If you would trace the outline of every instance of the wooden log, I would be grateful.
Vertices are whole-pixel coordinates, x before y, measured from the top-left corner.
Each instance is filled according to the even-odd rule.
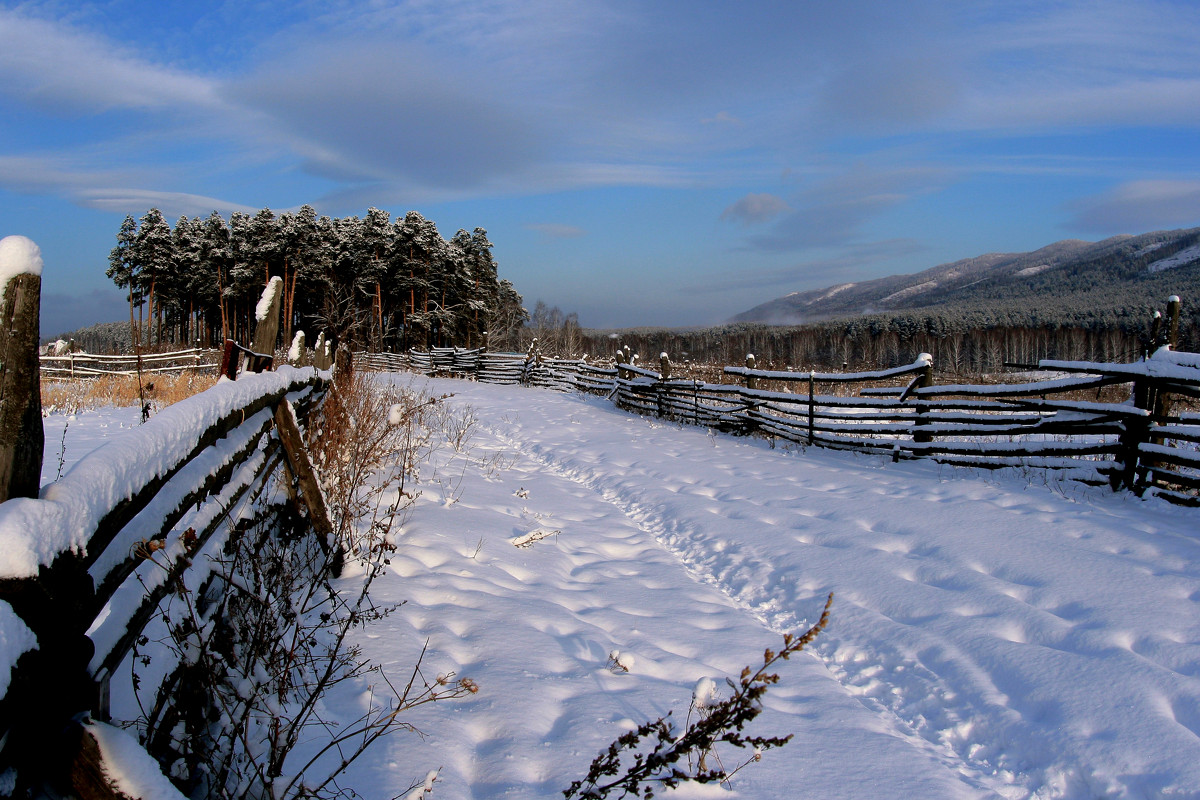
[[[305,504],[309,512],[310,520],[318,532],[333,546],[329,538],[333,533],[333,528],[316,475],[306,450],[290,404],[284,399],[275,407],[274,416],[276,424],[290,470],[299,482]]]
[[[40,486],[44,433],[41,419],[39,342],[40,302],[42,260],[38,246],[23,236],[8,236],[0,240],[0,385],[0,502],[17,497],[36,498]]]

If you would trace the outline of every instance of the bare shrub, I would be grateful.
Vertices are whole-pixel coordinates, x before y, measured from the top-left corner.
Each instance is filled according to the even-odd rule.
[[[743,734],[744,728],[762,712],[761,702],[768,689],[779,681],[779,675],[770,671],[777,663],[804,649],[827,626],[833,597],[830,593],[818,622],[800,637],[785,635],[781,651],[765,650],[762,665],[756,670],[749,666],[743,669],[738,681],[726,680],[731,695],[721,700],[712,689],[697,687],[682,732],[677,732],[668,715],[646,723],[620,737],[594,759],[585,778],[572,783],[563,793],[565,798],[597,799],[628,796],[652,798],[656,786],[675,787],[684,782],[707,783],[727,783],[736,772],[760,759],[763,751],[786,744],[793,736],[763,737]],[[725,769],[718,751],[719,744],[750,751],[750,755],[732,770]],[[617,655],[609,659],[619,664]]]

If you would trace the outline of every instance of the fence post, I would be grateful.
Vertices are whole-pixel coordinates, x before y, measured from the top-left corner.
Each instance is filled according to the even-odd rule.
[[[303,330],[297,330],[294,336],[292,344],[289,353],[289,359],[294,367],[306,367],[308,361],[306,345],[306,337]],[[294,353],[294,360],[292,357]]]
[[[932,356],[928,353],[922,353],[918,356],[917,361],[924,361],[925,365],[919,376],[919,388],[934,386],[932,360]],[[927,425],[928,421],[924,418],[929,409],[927,402],[918,401],[916,408],[917,419],[914,424],[917,428]],[[928,433],[920,430],[913,430],[913,442],[932,442],[932,436]]]
[[[1131,418],[1127,417],[1124,423],[1124,430],[1119,437],[1119,444],[1121,448],[1122,467],[1119,473],[1114,473],[1109,483],[1114,491],[1122,487],[1137,492],[1139,481],[1140,454],[1139,449],[1141,443],[1148,440],[1151,422],[1148,417]],[[1153,408],[1155,389],[1146,379],[1135,379],[1133,383],[1132,398],[1134,406],[1139,409],[1148,410]]]
[[[744,378],[745,389],[757,389],[757,379],[747,374]],[[754,354],[747,354],[745,364],[747,369],[751,370],[756,369],[756,362]]]
[[[4,314],[0,322],[0,502],[17,497],[37,498],[40,487],[44,434],[41,416],[39,356],[38,352],[42,261],[40,251],[32,241],[22,236],[10,236],[0,239],[0,274],[9,276],[0,289],[0,313]]]
[[[1173,295],[1168,298],[1167,305],[1167,343],[1172,350],[1177,349],[1178,343],[1179,327],[1181,308],[1181,298],[1177,295]]]
[[[250,349],[258,354],[274,357],[276,340],[278,335],[280,316],[282,278],[274,277],[268,283],[263,292],[256,311],[256,325]]]
[[[815,372],[810,369],[808,384],[808,434],[807,443],[811,446],[814,442],[815,391]]]

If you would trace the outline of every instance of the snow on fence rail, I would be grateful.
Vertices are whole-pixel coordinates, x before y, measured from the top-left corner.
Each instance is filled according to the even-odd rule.
[[[936,385],[930,360],[926,355],[898,368],[850,373],[758,370],[750,358],[746,367],[724,367],[724,373],[740,380],[737,386],[673,379],[665,356],[658,372],[637,366],[627,353],[611,367],[543,357],[534,345],[527,354],[462,351],[450,348],[391,357],[388,368],[401,364],[427,374],[466,375],[485,382],[516,383],[568,391],[582,391],[609,397],[623,409],[741,434],[760,434],[802,445],[881,453],[894,459],[931,458],[942,463],[992,469],[1010,467],[1057,470],[1082,481],[1155,494],[1178,503],[1200,505],[1200,413],[1183,407],[1200,398],[1200,356],[1160,347],[1151,357],[1133,364],[1043,361],[1037,367],[1057,377],[1020,383]],[[1103,389],[1129,386],[1118,402],[1101,398]]]

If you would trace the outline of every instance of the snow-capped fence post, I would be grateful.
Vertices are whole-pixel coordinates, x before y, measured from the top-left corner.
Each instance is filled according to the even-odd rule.
[[[669,390],[666,385],[670,374],[670,367],[668,355],[665,351],[660,354],[660,370],[658,379],[653,385],[653,390],[655,397],[657,414],[660,418],[667,416],[667,402],[666,400]]]
[[[1167,343],[1173,350],[1178,348],[1179,326],[1181,311],[1181,298],[1177,295],[1173,295],[1168,298],[1167,305]]]
[[[42,260],[38,246],[23,236],[10,236],[0,240],[0,309],[4,317],[0,322],[0,502],[17,497],[37,498],[39,491],[44,442],[44,431],[41,416],[39,342],[40,300]]]
[[[269,281],[256,308],[256,324],[250,348],[254,353],[273,358],[280,320],[282,278],[276,277]],[[244,371],[262,371],[252,367],[252,358],[248,355],[245,360]],[[265,368],[270,369],[269,363]]]
[[[301,330],[296,330],[288,355],[288,361],[292,366],[301,367],[308,366],[308,353],[306,347],[305,333]]]
[[[748,374],[744,376],[745,388],[753,390],[757,388],[757,378]],[[752,370],[756,369],[756,360],[754,354],[747,354],[745,364],[747,369]]]
[[[928,424],[928,420],[925,418],[929,410],[928,402],[917,402],[916,407],[916,418],[914,422],[913,441],[917,443],[927,443],[932,441],[932,435],[919,429]],[[917,388],[927,388],[934,385],[933,374],[933,362],[932,355],[928,353],[921,353],[917,359],[918,363],[924,361],[924,366],[917,379]]]

